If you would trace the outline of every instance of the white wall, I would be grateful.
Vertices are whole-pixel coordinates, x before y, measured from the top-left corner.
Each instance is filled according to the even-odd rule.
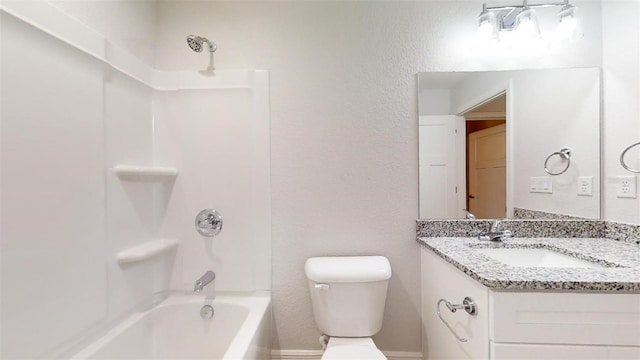
[[[218,68],[262,68],[271,71],[273,260],[274,349],[317,349],[319,332],[314,323],[303,270],[304,261],[311,256],[335,254],[383,254],[390,259],[393,269],[383,329],[374,339],[383,350],[420,351],[419,250],[415,242],[414,220],[418,217],[417,100],[416,72],[421,71],[482,70],[489,69],[594,66],[601,65],[600,8],[598,3],[579,3],[587,24],[585,38],[568,47],[540,54],[503,57],[474,55],[469,51],[482,1],[438,2],[253,2],[160,1],[158,13],[157,64],[162,69],[198,69],[207,66],[207,56],[190,52],[185,43],[185,36],[192,33],[206,36],[219,45],[214,59]]]
[[[450,89],[421,89],[418,95],[418,100],[419,116],[440,115],[447,115],[451,114],[450,97]]]
[[[640,141],[640,26],[640,2],[632,1],[604,1],[602,5],[603,29],[603,91],[604,95],[603,108],[604,124],[603,128],[604,136],[604,181],[604,219],[635,224],[640,224],[640,197],[635,199],[617,198],[616,193],[619,182],[616,176],[638,176],[624,170],[619,163],[619,156],[627,146]],[[640,168],[639,151],[635,150],[627,154],[626,160],[633,167]]]
[[[513,80],[513,110],[512,123],[514,155],[513,161],[514,193],[514,207],[595,219],[600,218],[600,140],[600,69],[562,69],[554,70],[516,73]],[[565,173],[557,176],[549,176],[544,170],[544,160],[552,153],[563,148],[569,148],[571,152],[571,161],[570,166]],[[549,177],[553,185],[553,194],[529,193],[529,178],[534,177]],[[593,177],[593,196],[578,196],[578,178],[582,176]],[[561,171],[566,164],[554,156],[549,162],[550,169],[555,172]]]

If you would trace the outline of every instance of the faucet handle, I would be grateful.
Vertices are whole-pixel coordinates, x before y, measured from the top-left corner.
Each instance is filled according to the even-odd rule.
[[[491,239],[491,238],[487,233],[483,232],[482,232],[477,236],[478,240],[485,241],[490,241]]]
[[[476,216],[467,209],[464,209],[465,213],[466,213],[465,215],[466,219],[471,220],[475,220],[476,218]]]
[[[493,233],[500,231],[501,226],[501,222],[503,222],[499,219],[495,219],[493,223],[490,225],[490,229],[489,231]]]
[[[222,229],[223,224],[223,220],[221,214],[217,211],[213,209],[204,209],[197,214],[195,221],[195,226],[198,233],[203,236],[209,237],[213,237],[219,234]]]

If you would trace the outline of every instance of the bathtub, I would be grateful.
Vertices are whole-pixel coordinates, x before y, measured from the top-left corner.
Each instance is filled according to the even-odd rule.
[[[230,296],[216,296],[215,300],[207,300],[203,296],[185,295],[173,295],[147,311],[136,313],[109,331],[71,358],[76,360],[93,359],[200,359],[249,360],[270,358],[270,295]],[[200,312],[203,305],[211,305],[214,309],[214,316],[210,319],[201,319]]]

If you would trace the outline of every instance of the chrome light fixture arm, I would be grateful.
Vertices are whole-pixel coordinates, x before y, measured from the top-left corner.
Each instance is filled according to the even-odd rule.
[[[517,19],[518,15],[523,14],[531,10],[543,8],[560,7],[561,9],[558,15],[559,19],[562,19],[566,17],[573,17],[576,7],[569,4],[569,0],[565,0],[557,3],[553,2],[537,4],[528,4],[528,0],[523,0],[521,4],[514,5],[496,6],[489,7],[484,3],[479,18],[488,13],[494,13],[496,18],[496,26],[498,31],[512,31],[516,29],[517,25]]]

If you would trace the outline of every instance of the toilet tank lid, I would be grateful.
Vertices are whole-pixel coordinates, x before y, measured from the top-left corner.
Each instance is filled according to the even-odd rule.
[[[307,259],[305,266],[305,272],[308,279],[316,282],[333,283],[370,282],[388,280],[391,276],[391,269],[390,264],[387,258],[383,256],[341,256],[339,257],[315,257]]]

